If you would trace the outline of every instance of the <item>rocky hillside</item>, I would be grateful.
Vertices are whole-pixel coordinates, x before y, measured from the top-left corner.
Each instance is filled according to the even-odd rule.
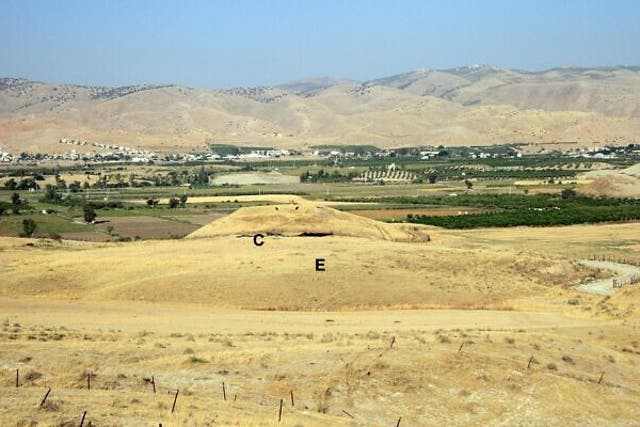
[[[471,66],[453,69],[417,71],[365,82],[323,78],[303,80],[272,87],[247,87],[222,90],[198,89],[168,85],[162,86],[92,87],[43,83],[11,78],[0,79],[0,148],[9,151],[64,151],[68,149],[57,143],[61,137],[143,147],[161,151],[187,151],[203,149],[207,142],[230,142],[239,144],[302,148],[319,144],[372,144],[383,147],[415,145],[475,145],[514,142],[547,143],[561,141],[590,145],[594,143],[625,144],[635,142],[640,130],[640,67],[592,68],[558,68],[540,72],[529,72],[486,66]]]

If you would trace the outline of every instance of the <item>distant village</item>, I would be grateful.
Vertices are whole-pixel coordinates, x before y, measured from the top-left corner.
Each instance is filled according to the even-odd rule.
[[[525,155],[518,148],[518,144],[500,146],[478,147],[414,147],[391,149],[381,149],[371,146],[321,146],[304,153],[294,149],[250,148],[223,144],[213,145],[208,152],[190,153],[176,153],[160,155],[148,150],[119,145],[64,138],[58,143],[78,147],[92,147],[91,151],[81,148],[73,148],[62,154],[23,152],[19,154],[11,154],[0,149],[0,164],[35,164],[60,161],[98,164],[111,163],[142,163],[146,164],[161,163],[208,162],[221,161],[246,161],[266,159],[301,157],[307,158],[346,159],[395,158],[408,157],[423,160],[452,157],[463,159],[520,158]],[[553,152],[548,154],[560,155],[573,158],[598,159],[611,159],[631,155],[640,156],[640,144],[630,144],[626,146],[604,146],[588,148],[575,148],[568,152]]]

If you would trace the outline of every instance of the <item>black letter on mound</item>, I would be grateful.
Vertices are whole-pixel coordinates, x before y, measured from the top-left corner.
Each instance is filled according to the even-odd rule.
[[[316,271],[325,271],[325,259],[321,258],[316,258],[315,267]]]
[[[260,239],[264,238],[264,235],[260,234],[255,234],[253,238],[253,241],[256,246],[261,246],[265,243],[262,241],[259,242],[258,239]]]

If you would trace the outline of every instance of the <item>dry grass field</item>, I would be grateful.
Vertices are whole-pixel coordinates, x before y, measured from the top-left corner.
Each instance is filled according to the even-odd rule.
[[[243,208],[202,228],[198,238],[120,243],[100,243],[0,238],[0,425],[77,426],[86,410],[85,425],[104,426],[216,426],[343,426],[500,425],[634,425],[640,417],[640,287],[628,286],[608,297],[579,293],[572,286],[610,273],[583,267],[578,260],[598,253],[640,262],[640,224],[455,231],[423,227],[431,241],[401,241],[388,237],[405,230],[317,205],[282,205],[277,213],[274,206]],[[263,246],[254,246],[252,233],[272,230],[279,227],[277,235],[265,236]],[[344,230],[325,237],[300,237],[301,231]],[[316,258],[324,258],[326,271],[316,271]],[[372,233],[369,228],[378,226],[384,231]],[[315,210],[330,213],[317,218]],[[306,219],[295,222],[297,212]],[[39,405],[50,387],[46,402]]]

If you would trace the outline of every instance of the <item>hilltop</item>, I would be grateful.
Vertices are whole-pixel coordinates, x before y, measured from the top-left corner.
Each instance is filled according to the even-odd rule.
[[[531,72],[488,66],[472,66],[443,70],[423,70],[362,82],[327,77],[297,81],[272,87],[244,87],[220,90],[191,88],[174,85],[139,85],[113,88],[44,83],[12,78],[0,79],[0,148],[14,152],[52,152],[69,150],[57,142],[64,138],[119,144],[165,152],[205,150],[208,143],[228,143],[286,148],[306,148],[320,144],[371,144],[386,148],[413,145],[484,145],[511,142],[549,143],[559,141],[590,145],[594,143],[625,144],[633,142],[640,131],[640,75],[638,67],[580,68],[557,68],[539,72]]]
[[[324,206],[319,206],[309,203],[297,204],[251,207],[241,208],[229,215],[214,221],[190,234],[186,238],[214,237],[235,235],[242,236],[259,234],[281,236],[329,236],[334,235],[396,241],[429,241],[429,235],[417,227],[411,227],[399,224],[389,224],[369,219]]]

